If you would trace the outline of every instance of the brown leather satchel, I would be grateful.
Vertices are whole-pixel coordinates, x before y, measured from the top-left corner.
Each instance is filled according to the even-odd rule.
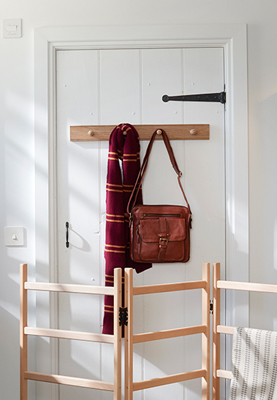
[[[178,176],[178,182],[184,197],[187,206],[171,205],[137,205],[133,207],[137,198],[147,166],[149,157],[157,132],[156,130],[152,136],[150,141],[134,187],[127,206],[127,211],[129,215],[130,225],[130,255],[132,260],[139,263],[150,262],[157,263],[180,262],[187,262],[190,257],[190,245],[191,211],[180,180],[182,174],[178,167],[174,154],[167,135],[164,130],[160,130],[173,167]]]

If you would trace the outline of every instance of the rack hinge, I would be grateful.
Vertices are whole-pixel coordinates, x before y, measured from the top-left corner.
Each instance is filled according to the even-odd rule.
[[[124,307],[119,307],[119,324],[120,326],[124,325],[127,326],[128,324],[128,309],[127,307],[123,308]]]
[[[213,314],[213,303],[214,302],[210,301],[210,313]]]
[[[173,101],[179,101],[208,102],[219,102],[223,104],[227,103],[226,102],[226,93],[224,90],[223,92],[217,93],[197,94],[187,95],[173,96],[163,95],[162,99],[164,102]]]

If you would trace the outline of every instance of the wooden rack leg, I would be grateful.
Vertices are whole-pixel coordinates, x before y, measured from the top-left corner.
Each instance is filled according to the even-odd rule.
[[[202,400],[209,400],[210,384],[210,263],[204,263],[202,267],[202,280],[206,282],[206,287],[202,291],[202,325],[206,326],[206,333],[202,333],[202,369],[206,369],[206,377],[202,379]]]
[[[220,290],[217,286],[217,281],[220,280],[220,263],[215,263],[213,266],[213,400],[220,400],[220,381],[217,375],[217,370],[220,369],[220,335],[217,331],[217,327],[220,323]]]
[[[121,327],[119,324],[119,310],[122,304],[122,272],[121,268],[116,268],[114,271],[114,286],[115,290],[114,299],[114,400],[121,400],[121,335],[122,337],[121,331]]]
[[[24,334],[24,329],[27,325],[27,291],[24,286],[27,279],[27,264],[21,264],[20,267],[20,400],[27,400],[28,393],[27,392],[28,385],[27,384],[27,380],[24,376],[27,369],[27,335]]]
[[[128,308],[128,327],[126,332],[125,330],[125,400],[133,400],[133,269],[129,268],[125,270],[125,276],[126,298],[125,296],[126,305]]]

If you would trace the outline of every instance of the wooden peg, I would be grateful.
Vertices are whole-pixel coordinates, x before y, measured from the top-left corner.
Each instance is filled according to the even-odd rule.
[[[125,131],[122,132],[125,137],[127,135],[127,131],[123,130]]]
[[[94,136],[94,132],[91,130],[89,130],[88,133],[89,136]]]
[[[159,135],[163,134],[162,133],[162,130],[160,129],[159,129],[155,132]]]

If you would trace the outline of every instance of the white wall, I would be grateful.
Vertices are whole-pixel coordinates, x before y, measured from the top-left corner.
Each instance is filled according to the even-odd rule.
[[[277,76],[277,27],[276,23],[277,3],[269,0],[260,1],[256,0],[194,0],[143,0],[139,1],[121,0],[105,0],[96,2],[95,0],[80,0],[76,2],[68,0],[2,0],[0,7],[1,19],[14,18],[21,18],[23,22],[23,37],[19,39],[0,39],[0,322],[0,394],[3,399],[10,400],[19,399],[19,263],[23,261],[34,267],[34,114],[34,69],[33,65],[34,53],[33,44],[34,28],[42,26],[118,25],[125,24],[131,25],[212,23],[248,23],[249,111],[250,229],[250,281],[277,282],[277,187],[275,183],[277,168]],[[4,244],[4,226],[24,226],[27,230],[27,245],[22,248],[7,248]],[[273,299],[266,301],[254,296],[251,303],[251,324],[259,326],[258,318],[266,312],[267,307]],[[269,319],[265,321],[268,329],[277,328]],[[253,310],[257,305],[259,312]]]

